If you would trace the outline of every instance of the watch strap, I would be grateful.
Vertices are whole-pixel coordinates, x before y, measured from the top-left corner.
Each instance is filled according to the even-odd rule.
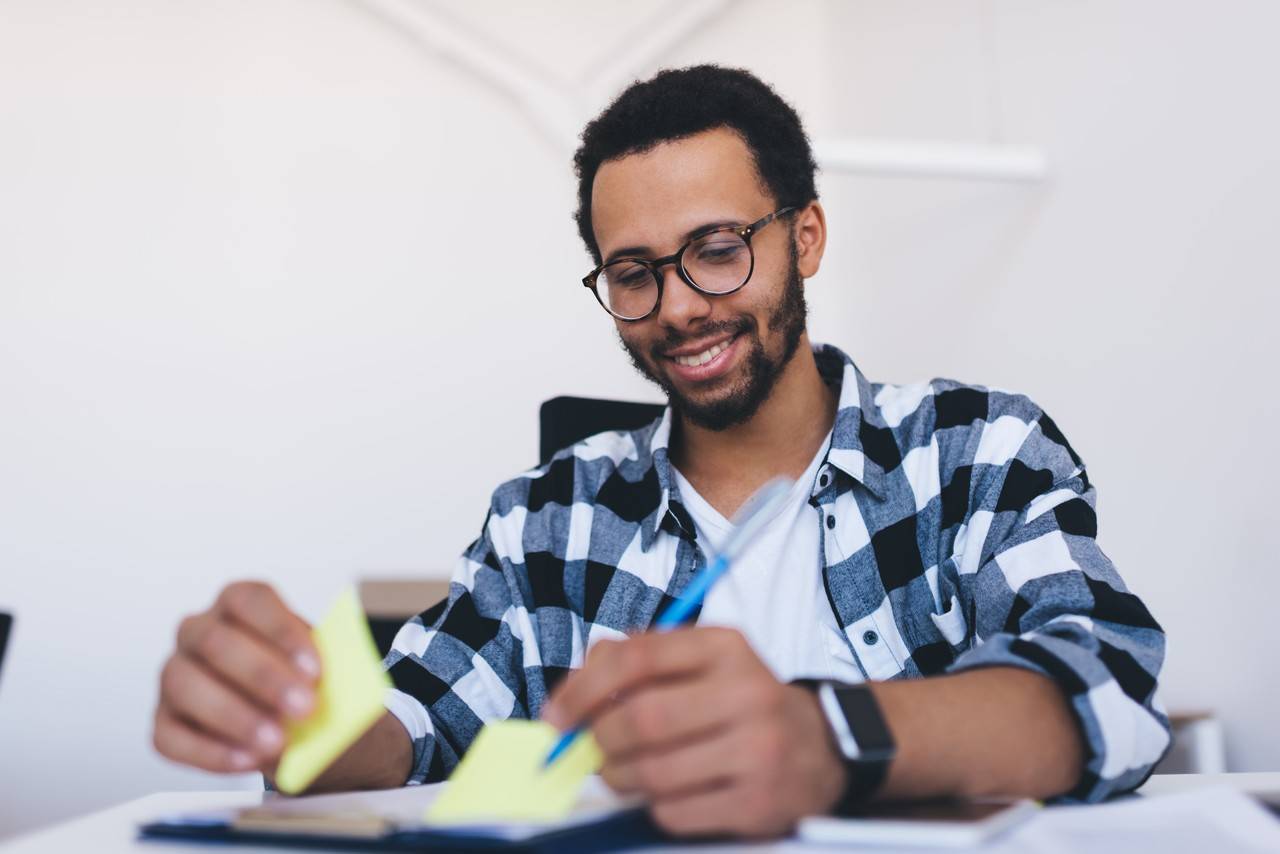
[[[859,812],[884,783],[895,751],[891,736],[873,694],[865,684],[845,684],[819,680],[803,679],[795,682],[815,693],[844,763],[846,774],[845,788],[831,810],[834,815],[851,815]]]

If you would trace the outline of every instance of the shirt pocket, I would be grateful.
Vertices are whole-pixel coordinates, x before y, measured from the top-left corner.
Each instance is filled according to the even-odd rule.
[[[833,625],[822,624],[819,629],[827,655],[826,660],[828,665],[823,677],[851,684],[864,681],[865,677],[859,664],[855,659],[852,651],[843,633]]]
[[[935,626],[945,639],[954,647],[958,647],[964,644],[968,634],[968,626],[958,597],[952,594],[947,610],[942,613],[930,613],[930,617]]]

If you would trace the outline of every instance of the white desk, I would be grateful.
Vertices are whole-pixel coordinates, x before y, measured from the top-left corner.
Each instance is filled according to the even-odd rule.
[[[1213,786],[1227,786],[1249,793],[1264,794],[1280,794],[1280,772],[1258,772],[1254,773],[1188,774],[1155,774],[1138,791],[1145,795],[1160,795],[1186,791]]]
[[[167,814],[257,805],[263,793],[246,791],[158,793],[20,837],[0,846],[0,854],[73,854],[79,852],[146,854],[197,854],[216,850],[231,854],[280,854],[288,849],[253,846],[213,847],[174,842],[137,840],[137,826]],[[1225,785],[1250,793],[1280,792],[1280,772],[1195,775],[1154,775],[1140,791],[1144,794],[1160,795]],[[735,850],[784,852],[814,851],[812,847],[793,842],[784,841],[770,844],[695,848],[698,854]]]

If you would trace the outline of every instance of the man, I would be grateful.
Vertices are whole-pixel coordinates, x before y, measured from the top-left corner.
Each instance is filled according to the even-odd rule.
[[[674,833],[784,834],[801,815],[850,809],[868,798],[1001,794],[1095,800],[1139,785],[1168,746],[1168,723],[1154,695],[1165,642],[1160,628],[1096,544],[1095,494],[1081,462],[1051,420],[1027,398],[945,380],[903,387],[870,383],[840,350],[809,344],[803,282],[818,272],[828,234],[809,146],[797,114],[767,86],[746,72],[704,66],[665,72],[629,88],[585,130],[575,161],[580,182],[579,229],[598,267],[583,280],[609,314],[636,368],[664,389],[671,405],[661,420],[643,429],[594,436],[497,489],[483,529],[454,574],[449,599],[404,625],[386,662],[396,687],[378,724],[323,775],[315,789],[389,787],[445,779],[485,720],[540,716],[562,728],[588,723],[605,756],[602,776],[618,791],[645,794],[657,821]],[[308,713],[318,664],[304,624],[263,584],[228,586],[210,611],[184,620],[163,677],[154,743],[173,759],[213,771],[272,771],[283,744],[281,721]],[[696,626],[661,634],[643,632],[726,534],[727,520],[759,485],[780,474],[797,479],[788,503],[706,600]]]

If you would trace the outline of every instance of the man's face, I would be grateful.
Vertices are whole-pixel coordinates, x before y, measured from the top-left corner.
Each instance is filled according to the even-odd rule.
[[[747,286],[726,296],[707,296],[687,286],[673,266],[665,267],[662,297],[657,313],[637,322],[616,321],[620,339],[638,371],[664,389],[673,407],[694,423],[717,431],[749,420],[766,399],[805,335],[805,302],[789,217],[774,222],[751,238],[756,264]],[[719,129],[663,144],[647,152],[603,163],[592,187],[592,225],[604,261],[623,256],[655,258],[674,253],[696,232],[714,225],[746,225],[775,210],[776,202],[761,185],[748,147],[735,132]]]

